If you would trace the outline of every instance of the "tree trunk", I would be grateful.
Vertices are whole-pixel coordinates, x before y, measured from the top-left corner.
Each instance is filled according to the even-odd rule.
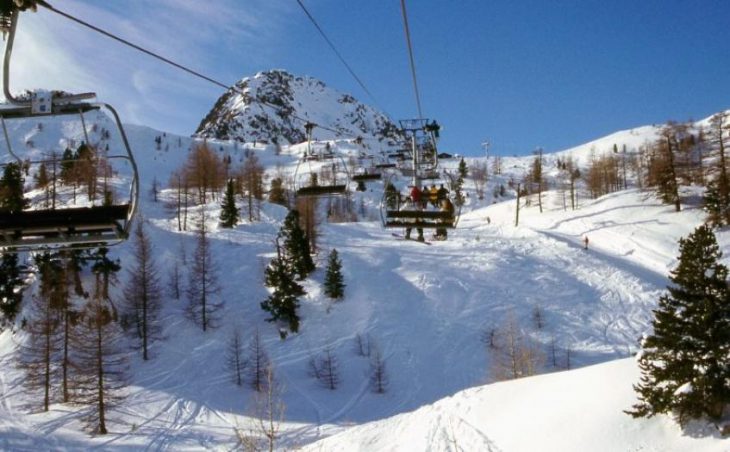
[[[102,329],[103,325],[102,314],[97,306],[97,315],[95,320],[97,332],[97,340],[96,347],[97,359],[98,395],[99,425],[99,434],[107,434],[105,422],[104,382],[103,349],[103,338]]]
[[[516,209],[515,226],[517,227],[519,223],[519,219],[520,201],[520,185],[518,182],[517,187],[517,196]]]

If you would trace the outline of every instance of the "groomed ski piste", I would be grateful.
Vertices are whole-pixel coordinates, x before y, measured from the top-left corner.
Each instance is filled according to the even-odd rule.
[[[282,340],[259,306],[269,293],[263,285],[263,269],[275,254],[273,242],[287,209],[264,202],[260,222],[243,221],[233,229],[218,228],[219,200],[206,206],[224,307],[216,328],[205,333],[183,315],[187,300],[165,297],[162,319],[164,339],[153,343],[151,361],[143,362],[138,352],[130,350],[130,382],[123,402],[108,412],[109,435],[93,435],[83,429],[84,407],[54,402],[49,413],[39,413],[39,399],[23,390],[23,375],[15,366],[17,350],[25,336],[19,324],[0,333],[0,448],[4,450],[228,450],[241,447],[235,431],[250,433],[254,425],[254,390],[235,385],[224,365],[225,348],[234,328],[240,328],[245,342],[258,328],[283,390],[281,398],[286,408],[276,448],[314,450],[487,450],[498,451],[551,450],[585,450],[728,451],[730,446],[711,426],[698,422],[684,430],[665,415],[637,421],[622,412],[635,401],[631,385],[639,381],[634,356],[640,335],[649,332],[653,308],[668,283],[667,274],[676,264],[678,240],[704,221],[698,188],[683,188],[684,209],[679,214],[647,192],[631,189],[591,200],[581,193],[577,210],[565,209],[561,192],[546,192],[542,214],[535,203],[520,210],[520,224],[516,228],[514,190],[503,198],[493,198],[494,188],[522,175],[533,157],[502,159],[502,174],[489,179],[485,199],[477,200],[471,180],[465,182],[469,197],[458,226],[445,241],[434,241],[431,246],[396,239],[376,221],[383,182],[370,184],[368,191],[353,198],[367,210],[361,223],[320,224],[316,272],[303,283],[308,294],[300,300],[301,331]],[[175,194],[165,189],[156,204],[149,193],[154,178],[164,187],[171,173],[182,166],[192,139],[164,134],[159,151],[154,140],[162,132],[131,125],[127,130],[139,165],[142,187],[140,212],[147,221],[164,283],[172,264],[191,258],[195,241],[193,228],[181,233],[165,201]],[[495,384],[484,332],[504,325],[511,318],[546,351],[552,343],[560,353],[556,367],[547,359],[540,369],[543,375]],[[269,173],[293,171],[302,145],[287,147],[278,156],[272,147],[209,141],[210,147],[240,163],[245,149],[255,152]],[[21,147],[30,139],[37,149],[57,147],[60,135],[80,140],[80,131],[50,122],[40,131],[30,121],[12,132]],[[369,360],[354,351],[358,334],[383,353],[389,382],[385,394],[373,393],[368,380]],[[331,391],[307,374],[307,361],[329,347],[339,359],[341,386]],[[332,248],[339,250],[346,286],[345,300],[332,303],[322,291],[326,257]],[[113,248],[123,267],[114,297],[121,297],[132,247],[129,243]],[[605,142],[652,140],[655,127],[618,133]],[[584,166],[594,145],[590,143],[569,152]],[[332,146],[345,153],[358,151],[353,143],[332,141]],[[718,237],[723,250],[730,250],[728,233],[720,230]],[[545,324],[535,328],[532,316],[538,306]],[[458,159],[444,163],[455,170]],[[548,168],[555,156],[545,155]]]

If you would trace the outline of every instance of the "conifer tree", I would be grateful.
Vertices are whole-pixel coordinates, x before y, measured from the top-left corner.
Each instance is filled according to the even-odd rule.
[[[283,257],[277,240],[277,257],[271,261],[265,271],[265,285],[273,289],[273,293],[264,301],[261,304],[261,308],[271,314],[271,317],[267,320],[272,322],[280,320],[286,322],[289,328],[293,332],[298,332],[299,324],[299,318],[297,312],[299,306],[298,297],[302,296],[306,293],[301,285],[296,282],[293,277],[292,272]]]
[[[226,190],[221,207],[220,222],[221,227],[228,228],[233,228],[238,222],[240,218],[239,211],[235,201],[235,184],[233,179],[230,178],[226,186]]]
[[[222,302],[218,302],[213,298],[219,291],[217,268],[210,247],[210,241],[207,234],[206,216],[203,209],[198,225],[196,249],[193,258],[192,267],[189,273],[189,282],[187,290],[188,302],[188,315],[194,321],[199,323],[204,332],[210,327],[216,326],[216,314],[223,306]]]
[[[106,422],[108,410],[122,399],[121,391],[127,383],[127,365],[123,348],[123,337],[114,305],[108,297],[104,297],[104,283],[102,278],[97,277],[94,294],[80,314],[75,341],[75,368],[78,374],[75,380],[75,400],[91,408],[87,421],[92,430],[100,434],[107,434]]]
[[[108,248],[104,247],[99,247],[91,257],[95,260],[95,262],[91,269],[96,278],[101,284],[101,297],[105,300],[110,300],[109,291],[110,285],[116,282],[116,275],[121,269],[120,260],[114,260],[108,257]]]
[[[464,159],[465,158],[461,158],[458,168],[458,172],[459,176],[462,180],[462,181],[466,179],[468,177],[469,169],[469,168]]]
[[[538,197],[538,204],[540,213],[544,212],[543,211],[542,204],[542,194],[544,182],[543,170],[542,157],[542,148],[540,148],[535,152],[538,154],[533,161],[532,167],[529,176],[533,185],[536,185],[537,189]]]
[[[287,201],[286,192],[283,186],[283,182],[281,178],[275,178],[271,180],[270,189],[268,197],[269,202],[283,206],[287,206]]]
[[[680,423],[705,416],[716,420],[722,415],[724,408],[730,404],[730,295],[727,281],[728,268],[719,263],[721,253],[714,235],[708,226],[702,225],[686,238],[680,239],[679,246],[680,253],[678,266],[671,272],[668,293],[660,298],[653,323],[654,332],[644,339],[639,364],[642,374],[639,384],[634,386],[640,400],[628,413],[635,417],[650,417],[657,414],[673,412],[678,415]]]
[[[267,386],[266,374],[267,370],[270,366],[270,361],[262,340],[258,329],[255,329],[248,345],[248,354],[245,360],[247,364],[246,369],[246,376],[251,387],[257,392],[261,392],[265,390]]]
[[[258,158],[254,153],[250,153],[246,158],[239,174],[240,192],[243,194],[247,209],[248,219],[252,222],[259,219],[259,212],[260,202],[263,198],[263,184],[264,168],[259,162]]]
[[[87,297],[88,295],[84,289],[81,277],[81,272],[89,260],[93,259],[89,250],[81,249],[72,249],[64,252],[68,259],[68,278],[73,279],[74,294],[80,297]]]
[[[22,289],[24,282],[21,276],[21,270],[25,267],[18,264],[18,254],[14,253],[2,253],[0,260],[0,311],[8,321],[12,321],[20,310],[20,306],[23,298]]]
[[[398,209],[399,199],[399,193],[395,187],[392,183],[388,182],[385,187],[385,203],[388,209],[393,210]]]
[[[60,178],[64,184],[69,184],[73,182],[75,178],[74,173],[74,167],[76,156],[72,150],[72,149],[67,147],[63,152],[61,161],[60,166]]]
[[[324,286],[324,291],[327,296],[334,299],[341,299],[344,295],[344,291],[345,285],[343,280],[343,276],[341,272],[342,264],[339,258],[337,250],[333,249],[328,258],[328,264],[325,275]]]
[[[463,206],[465,201],[465,196],[463,190],[464,183],[466,178],[468,174],[468,167],[466,163],[463,158],[460,161],[459,166],[457,171],[457,175],[456,180],[452,179],[452,189],[454,193],[454,201],[457,206]]]
[[[315,197],[298,197],[295,202],[296,207],[295,208],[299,214],[299,224],[302,229],[306,239],[302,246],[306,245],[308,254],[314,253],[317,247],[317,243],[316,242],[318,234],[317,228],[318,224],[317,214],[319,198]],[[328,216],[332,211],[328,209]]]
[[[225,356],[225,370],[230,372],[233,382],[239,386],[243,386],[244,372],[247,366],[247,361],[243,355],[243,345],[240,328],[236,327],[231,333],[227,346]]]
[[[660,139],[655,143],[654,152],[649,164],[649,173],[648,181],[649,185],[655,187],[657,193],[665,203],[674,205],[677,212],[681,211],[681,206],[679,192],[679,184],[677,178],[677,165],[675,161],[675,152],[679,147],[679,137],[686,132],[686,127],[680,124],[669,122],[662,130]]]
[[[334,353],[332,347],[328,346],[320,356],[317,362],[316,361],[318,379],[327,389],[334,390],[341,385],[341,381],[338,358]]]
[[[310,253],[309,239],[304,232],[299,223],[300,216],[298,210],[291,210],[287,215],[278,236],[283,240],[283,252],[284,264],[287,264],[292,272],[296,274],[301,281],[315,269],[314,263]]]
[[[385,362],[378,348],[375,347],[371,356],[370,363],[370,385],[372,391],[378,394],[382,394],[387,391],[388,383],[389,382]]]
[[[63,333],[61,360],[62,396],[62,401],[65,403],[71,401],[71,388],[70,375],[73,365],[71,357],[71,343],[74,335],[74,331],[79,315],[71,301],[71,297],[69,289],[72,283],[70,275],[75,271],[74,265],[67,252],[62,252],[59,254],[51,254],[47,258],[52,260],[59,259],[62,270],[56,283],[56,301],[54,301],[54,306],[59,312]]]
[[[35,184],[36,188],[44,188],[50,183],[50,179],[47,168],[45,162],[41,162],[37,173],[34,177]]]
[[[159,314],[162,299],[159,272],[154,257],[154,248],[145,229],[145,221],[141,218],[136,225],[134,232],[135,239],[134,244],[133,258],[134,262],[129,270],[129,278],[124,292],[126,300],[126,316],[133,322],[135,335],[144,360],[149,360],[149,346],[152,341],[160,338],[161,328],[159,320]]]
[[[721,227],[730,224],[730,199],[727,195],[730,184],[730,179],[726,179],[721,176],[716,180],[710,181],[707,185],[706,190],[703,196],[703,206],[708,214],[707,222],[714,227]]]
[[[47,253],[36,257],[40,278],[38,293],[33,295],[29,309],[26,314],[28,339],[20,348],[19,359],[19,367],[25,372],[24,385],[26,390],[32,393],[42,392],[43,396],[42,409],[48,412],[52,397],[52,390],[59,377],[60,368],[59,363],[63,339],[60,328],[61,324],[60,314],[57,305],[62,302],[63,294],[62,282],[63,278],[63,268],[58,260],[51,259]]]
[[[727,113],[723,112],[715,115],[711,118],[707,137],[710,147],[710,151],[715,158],[715,163],[708,168],[708,175],[711,179],[704,197],[704,206],[708,213],[708,221],[711,225],[719,227],[730,224],[730,175],[728,171],[727,155],[728,140],[730,140],[730,125],[725,125]]]
[[[23,197],[23,181],[20,164],[12,162],[5,165],[2,178],[0,178],[0,211],[13,213],[21,211],[29,205],[29,201]]]

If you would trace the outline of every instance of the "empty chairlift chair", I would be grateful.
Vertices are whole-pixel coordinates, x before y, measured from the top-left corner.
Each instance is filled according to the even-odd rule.
[[[312,147],[312,129],[316,126],[310,122],[304,125],[307,133],[307,148],[297,165],[294,176],[294,183],[297,197],[315,197],[338,196],[347,194],[347,189],[350,179],[349,171],[341,155],[333,151],[329,145]]]
[[[46,186],[25,191],[29,184],[25,182],[22,195],[27,201],[18,205],[0,207],[0,249],[7,251],[25,251],[41,249],[63,249],[81,245],[104,246],[116,244],[126,239],[137,207],[138,191],[138,172],[126,135],[116,111],[109,104],[88,102],[96,96],[92,93],[72,95],[63,92],[37,91],[21,98],[15,98],[9,90],[9,70],[13,43],[19,12],[14,9],[2,23],[8,24],[4,62],[3,90],[8,103],[0,106],[0,119],[6,151],[0,154],[0,173],[5,173],[13,165],[20,167],[27,178],[34,177],[40,186],[41,173],[49,180]],[[36,135],[65,131],[75,131],[75,138],[65,138],[65,148],[37,149],[32,141],[19,138],[19,134],[34,128]]]

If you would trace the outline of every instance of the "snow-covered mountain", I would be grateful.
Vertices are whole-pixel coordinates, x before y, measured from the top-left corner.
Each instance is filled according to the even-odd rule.
[[[219,200],[207,203],[209,237],[222,288],[215,300],[225,301],[219,328],[204,332],[184,315],[187,300],[166,294],[161,318],[164,339],[153,343],[151,361],[143,361],[136,351],[129,351],[130,377],[125,400],[109,413],[109,435],[89,436],[83,429],[84,408],[55,402],[49,413],[38,413],[36,399],[24,391],[24,375],[14,364],[26,336],[21,321],[0,333],[0,450],[152,449],[163,450],[235,449],[241,445],[235,431],[254,434],[255,392],[232,382],[223,362],[232,331],[240,327],[246,342],[257,328],[283,390],[281,397],[286,408],[278,446],[283,449],[305,447],[315,450],[672,450],[727,451],[727,440],[702,429],[683,431],[666,416],[636,422],[620,411],[630,406],[638,371],[629,356],[636,351],[637,338],[648,331],[656,301],[668,283],[667,274],[676,264],[677,240],[703,221],[704,213],[695,202],[698,188],[684,188],[688,202],[679,214],[648,193],[632,189],[591,200],[582,193],[577,211],[565,210],[559,191],[546,192],[542,215],[536,205],[520,209],[520,226],[514,227],[514,193],[496,196],[497,188],[523,176],[533,157],[503,158],[502,174],[491,176],[483,200],[477,199],[472,180],[466,180],[467,201],[458,227],[446,241],[424,245],[399,239],[380,227],[376,208],[383,192],[383,181],[369,183],[367,191],[350,194],[362,222],[320,225],[318,270],[303,282],[307,295],[301,298],[301,331],[282,340],[259,305],[269,294],[263,283],[263,268],[275,254],[273,242],[286,211],[283,207],[263,202],[261,222],[243,221],[233,229],[218,228]],[[185,272],[196,244],[193,230],[179,231],[170,209],[177,195],[166,184],[200,138],[179,137],[137,125],[126,128],[141,173],[141,214],[146,218],[163,280],[176,264]],[[497,384],[484,334],[514,319],[524,335],[548,353],[539,371],[554,374]],[[230,135],[207,140],[216,153],[237,165],[254,152],[266,168],[268,178],[293,175],[303,145],[275,147]],[[35,120],[8,124],[13,147],[34,157],[85,138],[80,125],[71,121]],[[570,151],[582,167],[593,153],[611,152],[612,144],[634,146],[654,139],[656,126],[623,131]],[[334,303],[322,293],[327,252],[338,249],[347,286],[344,300]],[[309,376],[308,361],[327,349],[339,359],[340,387],[331,391]],[[358,336],[380,352],[388,373],[387,391],[381,395],[370,390],[370,360],[354,350]],[[111,125],[96,117],[86,132],[93,142]],[[125,268],[131,260],[131,242],[111,249]],[[353,142],[330,140],[333,150],[350,156],[356,149]],[[729,263],[730,232],[721,230],[717,237]],[[123,270],[113,296],[121,300],[128,275]],[[156,203],[149,192],[155,183],[163,187]],[[541,309],[543,327],[535,326],[535,308]],[[582,238],[590,235],[590,250],[583,250]],[[453,171],[458,161],[442,162]],[[251,103],[238,112],[260,108]],[[232,94],[223,104],[236,103]]]
[[[314,134],[315,139],[354,138],[360,137],[367,140],[385,141],[397,139],[398,129],[386,115],[346,94],[340,92],[311,77],[294,76],[283,70],[270,70],[241,80],[235,84],[235,90],[231,89],[222,95],[199,125],[195,135],[201,137],[244,142],[261,141],[288,144],[299,143],[305,140],[304,123],[308,121],[332,130],[317,128]]]

